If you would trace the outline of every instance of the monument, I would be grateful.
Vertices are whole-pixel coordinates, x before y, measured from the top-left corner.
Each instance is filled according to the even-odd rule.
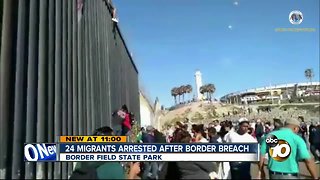
[[[198,69],[195,74],[196,91],[196,100],[199,101],[203,99],[201,98],[203,98],[201,93],[200,92],[200,88],[202,85],[202,75],[200,71]]]

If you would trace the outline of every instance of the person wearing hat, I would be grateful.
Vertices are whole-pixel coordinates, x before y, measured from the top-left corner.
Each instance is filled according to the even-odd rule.
[[[311,157],[306,144],[302,137],[297,134],[300,128],[300,121],[292,118],[285,121],[285,126],[278,130],[271,132],[267,137],[269,141],[269,137],[273,135],[273,138],[277,138],[279,144],[279,140],[283,140],[285,143],[289,145],[290,151],[288,155],[284,157],[279,158],[279,154],[275,157],[271,157],[270,152],[271,146],[267,145],[266,138],[263,139],[261,145],[261,153],[260,160],[259,164],[260,178],[265,178],[264,166],[265,158],[265,154],[269,153],[268,154],[268,161],[267,166],[269,170],[269,179],[299,179],[299,161],[303,160],[305,163],[307,168],[314,179],[318,179],[316,172],[316,167],[314,161]],[[271,152],[274,153],[274,152],[271,148]],[[283,148],[280,149],[281,153]]]
[[[254,137],[249,134],[248,135],[249,123],[250,123],[248,119],[244,118],[240,118],[238,121],[238,125],[239,125],[237,130],[230,133],[225,139],[227,143],[257,143],[257,141]],[[251,179],[251,175],[250,171],[251,167],[251,162],[230,162],[230,168],[231,178],[234,179]]]

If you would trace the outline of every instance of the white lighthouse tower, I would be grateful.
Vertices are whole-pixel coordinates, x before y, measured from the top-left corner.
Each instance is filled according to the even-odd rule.
[[[196,88],[196,97],[198,101],[202,100],[202,94],[200,92],[200,88],[202,85],[202,75],[200,71],[198,69],[195,74]]]

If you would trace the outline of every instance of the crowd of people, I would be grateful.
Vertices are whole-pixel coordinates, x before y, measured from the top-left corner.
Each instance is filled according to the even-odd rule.
[[[316,164],[319,164],[320,150],[320,121],[312,121],[310,125],[305,123],[301,116],[296,119],[292,118],[285,121],[275,118],[273,122],[256,119],[249,120],[245,118],[241,118],[236,121],[225,120],[220,122],[216,120],[208,124],[193,124],[187,118],[185,122],[176,122],[176,124],[164,130],[164,135],[149,125],[146,129],[142,128],[139,134],[138,142],[143,143],[158,143],[166,141],[168,143],[256,143],[260,143],[261,147],[261,158],[258,167],[258,177],[252,177],[251,172],[251,166],[257,164],[248,162],[173,162],[159,163],[153,162],[145,164],[142,179],[238,179],[265,178],[264,166],[267,165],[269,172],[269,178],[274,179],[299,179],[299,162],[304,162],[311,175],[311,177],[317,179]],[[290,145],[292,150],[291,155],[289,160],[282,162],[277,162],[268,156],[266,144],[265,140],[268,134],[276,134],[278,138],[285,139]],[[313,156],[309,154],[309,148]]]
[[[144,179],[240,179],[265,178],[264,166],[267,165],[270,179],[299,179],[299,161],[304,161],[306,166],[310,173],[312,178],[317,179],[316,164],[319,164],[320,152],[320,121],[315,121],[308,124],[304,122],[304,118],[300,116],[296,119],[292,118],[285,121],[278,119],[273,119],[273,122],[263,121],[259,119],[255,119],[249,120],[245,118],[241,118],[235,121],[225,120],[221,121],[215,120],[208,124],[194,124],[187,119],[183,122],[177,122],[173,125],[164,129],[163,133],[151,126],[142,127],[136,138],[136,143],[260,143],[261,147],[261,158],[259,164],[248,162],[134,162],[130,163],[108,162],[85,162],[77,163],[75,170],[70,179],[86,178],[89,179],[133,179],[137,178]],[[265,140],[268,134],[273,134],[281,139],[285,139],[290,145],[292,151],[288,160],[281,162],[276,161],[268,156],[267,146]],[[99,136],[124,135],[131,135],[131,129],[135,122],[133,114],[129,112],[127,106],[123,105],[121,108],[113,113],[113,118],[120,118],[122,123],[121,133],[117,134],[109,127],[103,127],[96,130],[93,135]],[[251,166],[255,165],[259,168],[258,177],[252,177],[251,172]],[[313,156],[309,154],[309,149]]]

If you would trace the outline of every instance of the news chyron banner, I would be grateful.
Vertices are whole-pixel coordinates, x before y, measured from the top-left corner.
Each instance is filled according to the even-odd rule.
[[[105,144],[74,143],[67,144],[60,144],[60,161],[259,161],[259,148],[258,144],[207,144],[203,143],[191,144],[136,144],[123,143]]]
[[[99,143],[103,144],[108,143],[120,142],[124,143],[128,141],[126,136],[60,136],[60,142],[58,143],[32,143],[24,144],[24,159],[25,161],[34,162],[50,162],[59,161],[60,159],[60,150],[59,152],[60,143]]]
[[[259,154],[260,156],[259,145],[256,143],[220,143],[216,144],[210,143],[190,143],[186,144],[156,143],[151,144],[143,143],[128,143],[125,136],[60,136],[60,142],[56,144],[25,144],[25,157],[26,161],[60,161],[64,162],[89,161],[119,161],[123,162],[138,161],[203,161],[214,162],[251,161],[249,162],[259,161]]]

